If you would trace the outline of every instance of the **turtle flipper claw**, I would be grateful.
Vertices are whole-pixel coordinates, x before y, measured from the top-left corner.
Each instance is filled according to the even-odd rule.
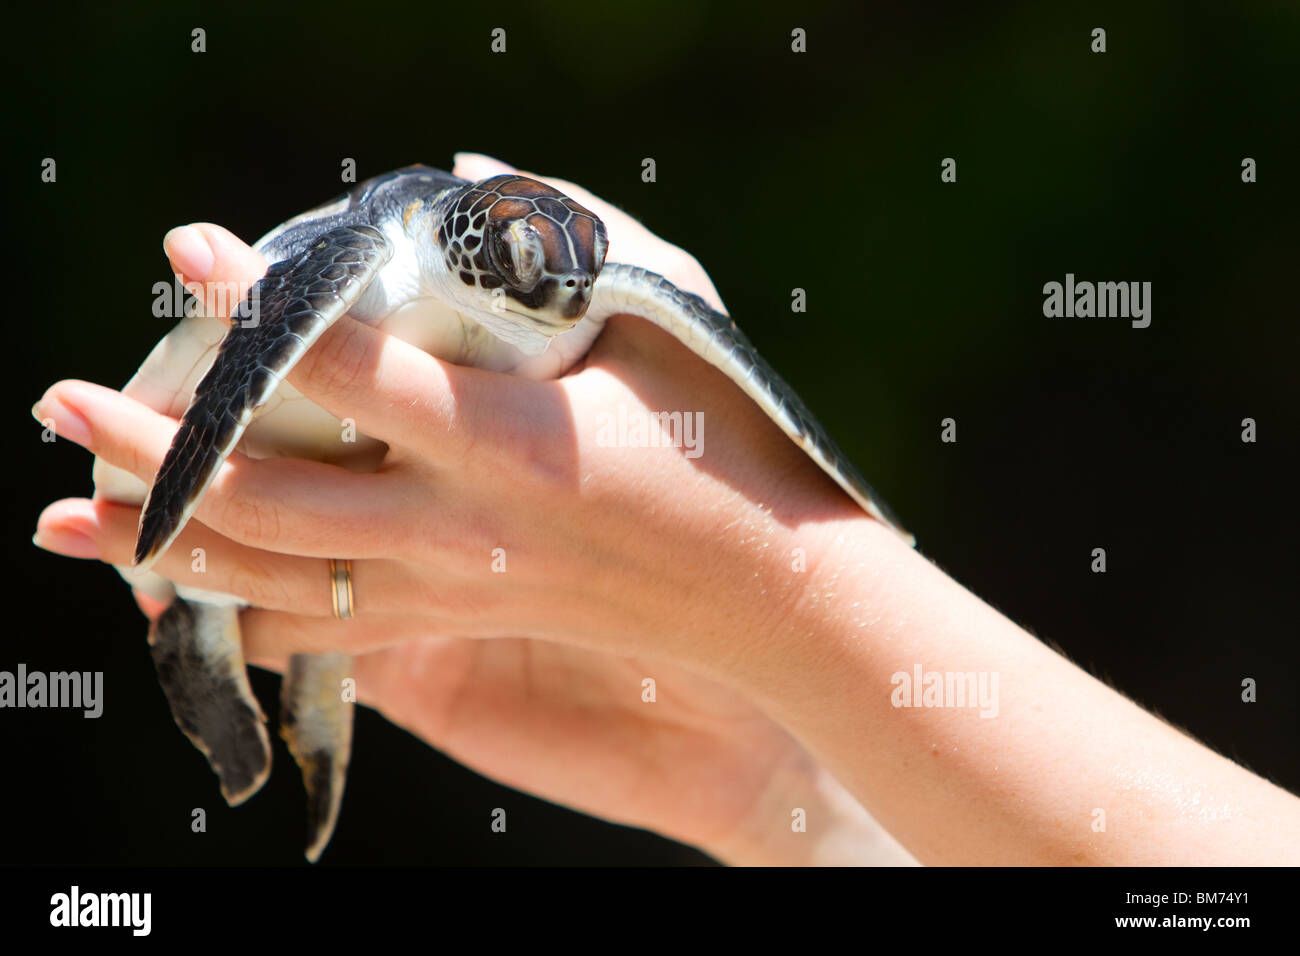
[[[352,676],[352,657],[342,652],[318,655],[292,655],[281,692],[281,732],[301,770],[308,799],[308,833],[306,857],[312,863],[317,861],[333,833],[339,813],[351,750],[353,705],[343,694],[343,681]]]
[[[271,751],[263,713],[249,686],[239,637],[237,608],[186,601],[178,596],[150,627],[149,639],[156,670],[177,725],[205,756],[220,779],[221,792],[230,806],[241,804],[260,789],[270,774]]]

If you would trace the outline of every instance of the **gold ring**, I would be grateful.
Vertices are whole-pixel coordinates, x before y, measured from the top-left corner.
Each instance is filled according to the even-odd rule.
[[[341,560],[329,559],[329,563],[332,591],[333,611],[335,617],[341,620],[345,620],[354,616],[353,590],[351,572],[351,560]]]

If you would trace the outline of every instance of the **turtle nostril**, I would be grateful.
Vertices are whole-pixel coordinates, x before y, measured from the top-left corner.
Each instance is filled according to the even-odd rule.
[[[585,290],[590,289],[593,281],[591,273],[584,270],[579,269],[571,272],[567,275],[564,281],[564,287],[568,289],[580,290]]]

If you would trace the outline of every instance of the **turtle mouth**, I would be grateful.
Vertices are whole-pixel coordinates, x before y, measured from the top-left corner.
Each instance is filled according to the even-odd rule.
[[[541,318],[536,315],[505,307],[502,311],[522,319],[528,325],[543,333],[558,333],[567,331],[575,325],[577,321],[558,321],[552,322]]]

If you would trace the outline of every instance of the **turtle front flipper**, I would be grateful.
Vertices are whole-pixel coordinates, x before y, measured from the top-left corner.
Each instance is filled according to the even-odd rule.
[[[796,393],[766,361],[729,316],[716,311],[700,296],[683,291],[663,276],[633,265],[606,262],[599,276],[587,318],[601,324],[614,314],[626,313],[639,316],[660,327],[737,384],[776,425],[830,477],[866,512],[895,531],[913,548],[916,542]]]
[[[381,231],[368,225],[350,225],[327,231],[295,256],[273,264],[231,318],[230,327],[209,370],[200,381],[142,509],[133,564],[144,570],[163,553],[182,529],[223,462],[228,457],[259,408],[265,404],[288,373],[327,328],[348,311],[392,254],[392,246]]]
[[[245,801],[261,787],[270,773],[271,751],[263,713],[250,688],[241,647],[236,607],[192,602],[177,596],[150,627],[149,640],[157,674],[177,725],[205,756],[219,777],[222,794],[232,807]]]
[[[353,676],[353,660],[350,655],[338,652],[316,655],[292,655],[281,689],[281,732],[301,770],[308,800],[308,834],[306,856],[311,863],[317,861],[333,833],[339,813],[351,749],[354,704],[343,689],[344,681]]]

